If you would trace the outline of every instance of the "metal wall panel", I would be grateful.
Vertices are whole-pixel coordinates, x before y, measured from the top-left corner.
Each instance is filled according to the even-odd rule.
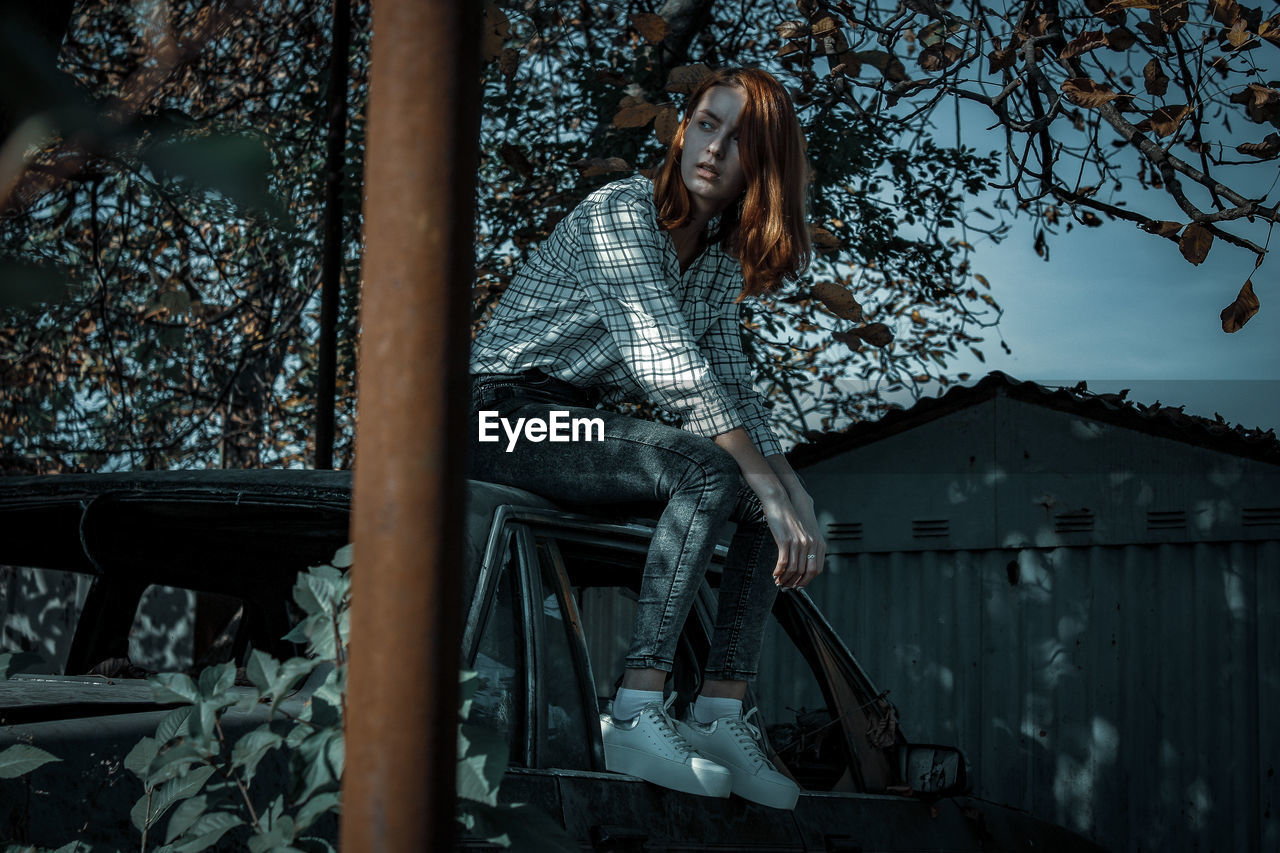
[[[828,571],[810,591],[880,688],[890,690],[909,739],[958,744],[974,764],[978,794],[1060,822],[1116,850],[1181,850],[1258,851],[1277,849],[1277,783],[1280,668],[1280,541],[845,554],[831,559]],[[766,653],[760,684],[786,679]]]

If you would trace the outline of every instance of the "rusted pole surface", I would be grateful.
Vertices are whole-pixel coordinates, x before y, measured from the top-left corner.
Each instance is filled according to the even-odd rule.
[[[466,370],[479,106],[479,4],[471,0],[374,0],[369,134],[366,158],[365,244],[353,517],[352,625],[341,843],[344,853],[451,850],[454,808],[464,471]]]

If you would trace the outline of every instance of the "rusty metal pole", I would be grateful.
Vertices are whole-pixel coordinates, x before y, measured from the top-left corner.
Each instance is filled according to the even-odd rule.
[[[457,702],[464,488],[465,410],[479,110],[479,4],[471,0],[374,0],[368,143],[366,153],[365,248],[352,531],[354,558],[341,843],[343,853],[389,853],[451,848],[454,823]]]

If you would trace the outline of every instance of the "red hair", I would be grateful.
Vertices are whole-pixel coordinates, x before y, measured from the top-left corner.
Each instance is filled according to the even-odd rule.
[[[731,205],[722,212],[719,228],[711,237],[741,262],[745,282],[738,300],[777,289],[784,278],[795,278],[809,263],[811,247],[805,209],[808,174],[801,129],[787,90],[769,73],[759,69],[735,68],[718,70],[707,76],[690,95],[682,120],[663,163],[655,177],[655,200],[660,225],[668,231],[688,224],[694,206],[683,180],[680,165],[687,125],[703,95],[714,86],[732,86],[744,92],[745,104],[739,118],[739,157],[747,185],[740,205]]]

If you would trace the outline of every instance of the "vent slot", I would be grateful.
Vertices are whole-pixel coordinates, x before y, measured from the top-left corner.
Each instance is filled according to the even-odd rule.
[[[912,532],[913,538],[945,538],[949,536],[949,519],[926,519],[924,520],[912,520]]]
[[[861,522],[833,522],[828,525],[827,532],[827,538],[829,542],[855,542],[863,539],[863,526]]]
[[[1280,507],[1244,507],[1242,511],[1242,525],[1247,526],[1280,526]]]
[[[1093,511],[1087,508],[1075,511],[1060,513],[1055,516],[1055,533],[1085,533],[1093,531],[1095,519]]]
[[[1184,530],[1187,526],[1187,514],[1185,510],[1170,510],[1166,511],[1147,511],[1147,530]]]

